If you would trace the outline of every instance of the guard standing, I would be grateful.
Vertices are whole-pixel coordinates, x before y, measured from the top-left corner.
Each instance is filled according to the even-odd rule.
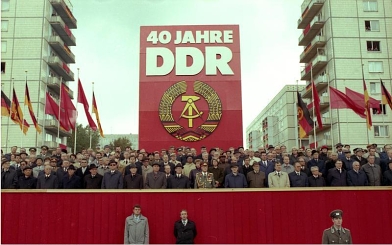
[[[331,219],[332,217],[333,226],[329,228],[324,230],[322,239],[322,243],[325,244],[352,244],[352,239],[350,230],[347,229],[342,227],[342,222],[343,222],[342,218],[343,212],[342,210],[333,210],[330,214]]]

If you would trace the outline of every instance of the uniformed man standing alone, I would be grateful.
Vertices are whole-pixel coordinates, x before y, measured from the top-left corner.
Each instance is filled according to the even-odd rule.
[[[330,217],[332,218],[333,226],[329,228],[324,230],[322,239],[322,243],[325,244],[352,244],[352,239],[351,235],[350,230],[347,229],[342,227],[342,222],[343,222],[342,218],[343,212],[342,210],[335,210],[330,213]]]

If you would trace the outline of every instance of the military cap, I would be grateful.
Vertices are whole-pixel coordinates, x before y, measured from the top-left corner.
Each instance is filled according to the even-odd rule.
[[[183,168],[182,164],[180,163],[179,163],[175,165],[175,168],[179,168],[177,167]]]
[[[133,164],[130,164],[130,168],[137,168],[136,164],[135,163],[131,163]]]
[[[34,147],[31,147],[30,149],[29,147],[29,151],[33,151],[36,152],[38,150]]]
[[[156,165],[160,166],[160,163],[155,161],[152,165],[152,166]]]
[[[26,166],[23,170],[23,171],[27,169],[33,170],[32,169],[32,167],[28,166]]]
[[[333,218],[342,218],[343,214],[343,211],[338,209],[337,210],[333,210],[330,214],[330,217]]]
[[[92,169],[97,169],[97,166],[94,164],[90,164],[89,168]]]
[[[362,148],[355,148],[354,151],[355,153],[359,151],[363,151]]]
[[[44,145],[40,147],[42,148],[40,149],[44,149],[48,150],[48,146]]]
[[[72,165],[70,165],[67,170],[76,170],[74,166]]]

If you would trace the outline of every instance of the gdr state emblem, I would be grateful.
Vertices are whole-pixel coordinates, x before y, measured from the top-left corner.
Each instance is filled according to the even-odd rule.
[[[174,137],[180,140],[191,142],[202,140],[212,134],[217,127],[222,116],[222,103],[217,93],[212,87],[205,83],[200,81],[190,82],[180,81],[168,88],[163,95],[159,107],[159,116],[165,130]]]

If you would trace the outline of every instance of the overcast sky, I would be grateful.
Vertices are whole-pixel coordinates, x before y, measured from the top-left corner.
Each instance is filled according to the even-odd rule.
[[[106,134],[138,134],[139,82],[139,36],[140,26],[171,25],[239,24],[240,28],[242,85],[242,95],[244,136],[246,128],[277,93],[287,84],[293,84],[300,79],[300,71],[299,56],[303,49],[297,45],[301,32],[297,28],[297,21],[300,16],[301,0],[153,0],[73,0],[73,11],[78,23],[78,29],[72,30],[76,38],[77,46],[71,48],[76,57],[76,64],[70,66],[77,75],[77,68],[80,68],[80,78],[91,106],[92,82],[94,82],[94,89],[100,115],[102,128]],[[87,124],[87,120],[82,109],[82,105],[78,105],[79,114],[78,123]],[[74,82],[70,86],[76,93],[77,83]]]

